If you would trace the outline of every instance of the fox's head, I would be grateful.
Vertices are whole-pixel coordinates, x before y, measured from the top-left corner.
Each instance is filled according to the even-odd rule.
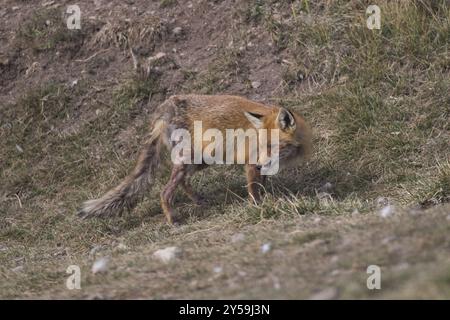
[[[260,165],[267,165],[270,161],[272,156],[274,156],[270,150],[270,144],[271,130],[277,129],[279,135],[278,156],[280,167],[293,166],[297,165],[301,159],[309,157],[311,150],[311,130],[309,126],[301,116],[284,108],[279,108],[270,113],[264,115],[251,112],[245,112],[245,115],[256,129],[267,129],[269,139],[268,144],[268,154],[266,158],[259,158]]]

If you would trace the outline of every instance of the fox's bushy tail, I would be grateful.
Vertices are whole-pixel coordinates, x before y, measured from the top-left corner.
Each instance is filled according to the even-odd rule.
[[[165,127],[165,122],[159,119],[156,123],[150,137],[146,142],[140,154],[136,165],[133,171],[116,187],[112,189],[100,198],[84,202],[78,211],[78,215],[82,218],[95,217],[104,217],[121,213],[125,209],[132,209],[137,203],[142,196],[144,192],[148,190],[152,183],[155,176],[156,169],[159,167],[161,160],[160,151],[161,153],[161,134]]]

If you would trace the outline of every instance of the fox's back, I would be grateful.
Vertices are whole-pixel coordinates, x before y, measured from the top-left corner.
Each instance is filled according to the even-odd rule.
[[[250,112],[267,115],[278,111],[278,107],[267,106],[241,97],[228,95],[177,95],[168,99],[175,105],[177,115],[184,120],[187,129],[192,130],[194,121],[201,121],[204,129],[213,128],[220,130],[231,129],[246,129],[251,127],[251,125],[245,116],[243,112]]]

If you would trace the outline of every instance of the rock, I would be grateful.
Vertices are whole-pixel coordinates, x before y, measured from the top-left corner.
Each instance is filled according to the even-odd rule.
[[[181,254],[181,250],[177,247],[166,247],[168,248],[158,250],[153,253],[153,256],[164,263],[168,263],[172,261],[176,258]]]
[[[396,240],[396,237],[394,236],[390,236],[383,238],[381,242],[384,245],[386,245],[390,243],[395,240]]]
[[[182,34],[183,30],[181,27],[175,27],[172,31],[173,35],[178,36]]]
[[[379,211],[380,216],[384,218],[387,218],[393,216],[395,213],[395,207],[391,205],[388,205],[384,207]]]
[[[245,235],[242,233],[238,233],[234,234],[231,238],[231,242],[234,243],[235,243],[245,240]]]
[[[333,198],[331,194],[327,192],[319,192],[318,194],[317,192],[317,197],[321,200],[333,200]]]
[[[116,248],[116,250],[121,251],[126,251],[128,248],[125,244],[121,243],[119,243]]]
[[[23,153],[24,151],[22,147],[16,144],[16,148],[19,153]]]
[[[261,86],[261,82],[257,81],[253,81],[251,84],[252,88],[257,89]]]
[[[264,254],[268,253],[271,249],[271,243],[266,243],[262,245],[261,248],[261,252]]]
[[[272,280],[274,289],[278,291],[279,290],[281,289],[281,285],[278,277],[274,276],[272,276]]]
[[[324,191],[328,191],[332,189],[333,187],[332,183],[328,182],[327,182],[322,186],[322,190]]]
[[[167,58],[167,54],[163,52],[160,52],[155,55],[148,58],[147,60],[148,64],[152,64],[156,62],[156,61],[160,61],[166,58]]]
[[[376,200],[376,202],[379,207],[383,206],[387,206],[389,203],[389,199],[385,197],[378,197]]]
[[[337,289],[332,287],[323,290],[313,295],[308,299],[313,300],[329,300],[334,299],[337,297],[338,293]]]
[[[213,268],[213,272],[216,273],[221,273],[223,272],[223,268],[221,266],[217,266]]]
[[[104,273],[108,271],[109,259],[110,258],[102,257],[104,258],[97,259],[94,263],[92,267],[92,273],[95,274],[100,273]]]
[[[165,57],[167,55],[163,52],[160,52],[156,54],[153,58],[155,60],[161,59]]]

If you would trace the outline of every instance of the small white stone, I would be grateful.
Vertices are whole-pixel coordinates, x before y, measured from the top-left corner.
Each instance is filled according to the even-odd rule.
[[[162,52],[157,53],[154,57],[154,59],[161,59],[165,57],[166,55],[166,53]]]
[[[176,35],[180,35],[182,32],[183,31],[181,27],[175,27],[172,31],[173,34]]]
[[[387,205],[381,209],[379,213],[381,217],[386,218],[391,217],[395,212],[395,207],[391,205]]]
[[[239,272],[238,270],[238,275],[241,277],[246,277],[247,275],[248,274],[244,271],[240,270]]]
[[[16,144],[16,148],[18,152],[23,153],[24,152],[23,148],[19,145]]]
[[[264,254],[268,253],[271,249],[271,243],[266,243],[262,245],[261,248],[261,252]]]
[[[120,251],[124,251],[128,249],[128,246],[124,245],[126,244],[120,243],[119,243],[116,248],[116,249]]]
[[[216,273],[221,273],[223,272],[223,268],[221,266],[217,266],[213,268],[213,272]]]
[[[177,247],[166,247],[168,248],[158,250],[153,253],[153,256],[164,263],[169,263],[181,254],[181,250]]]
[[[261,82],[257,81],[253,81],[252,84],[252,88],[255,89],[259,89],[257,88],[261,87]]]
[[[109,258],[103,257],[101,258],[96,260],[93,265],[92,268],[92,273],[95,274],[100,273],[104,273],[108,271]]]
[[[90,256],[94,256],[96,253],[102,249],[102,246],[100,245],[96,245],[90,250],[89,254]]]
[[[317,197],[321,200],[333,200],[333,198],[331,194],[327,192],[319,192],[318,194],[317,192]]]
[[[327,288],[317,293],[310,297],[310,300],[329,300],[334,299],[336,298],[338,293],[336,288]]]

